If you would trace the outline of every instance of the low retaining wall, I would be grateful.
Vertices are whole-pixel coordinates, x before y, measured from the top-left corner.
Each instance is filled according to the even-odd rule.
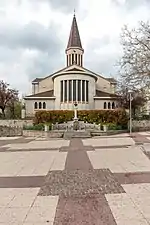
[[[22,128],[18,127],[12,127],[4,126],[0,126],[0,137],[9,137],[18,136],[22,136]]]
[[[115,135],[119,134],[128,133],[128,130],[111,130],[113,131],[109,130],[107,132],[101,131],[91,131],[91,136],[108,136]]]
[[[138,131],[146,131],[150,130],[150,120],[140,120],[142,121],[133,120],[132,122],[132,126],[133,130]]]
[[[28,137],[41,137],[56,138],[62,138],[64,134],[64,132],[61,132],[57,131],[59,132],[49,131],[50,132],[40,131],[27,130],[23,130],[23,136]]]
[[[20,127],[33,125],[33,121],[31,120],[0,120],[0,126],[16,127]]]

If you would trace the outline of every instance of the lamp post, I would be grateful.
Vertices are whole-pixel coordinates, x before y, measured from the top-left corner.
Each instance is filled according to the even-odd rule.
[[[129,108],[130,120],[130,126],[129,124],[130,130],[130,136],[132,133],[132,93],[133,92],[129,91],[129,104],[130,102],[129,106],[130,104]]]

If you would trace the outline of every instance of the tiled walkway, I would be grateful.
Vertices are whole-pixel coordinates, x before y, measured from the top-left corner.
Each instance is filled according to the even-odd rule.
[[[134,133],[131,138],[128,134],[123,134],[106,137],[97,137],[90,139],[72,139],[71,141],[60,139],[55,139],[49,140],[42,138],[33,139],[31,138],[0,138],[0,225],[102,225],[150,225],[150,132],[144,132],[142,133]]]

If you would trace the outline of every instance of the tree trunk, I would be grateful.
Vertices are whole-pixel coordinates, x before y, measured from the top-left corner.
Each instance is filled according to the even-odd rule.
[[[5,117],[5,108],[2,107],[1,110],[2,108],[2,112],[4,119]]]
[[[133,114],[133,117],[135,117],[136,113],[136,108],[133,108],[133,112],[132,110]]]

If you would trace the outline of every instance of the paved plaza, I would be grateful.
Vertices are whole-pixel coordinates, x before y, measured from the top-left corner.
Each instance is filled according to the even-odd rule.
[[[12,137],[0,137],[0,225],[97,225],[150,225],[150,132],[142,132],[138,133],[134,133],[130,138],[129,134],[121,134],[105,137],[96,137],[89,139],[73,139],[69,140],[59,139],[34,138]]]

